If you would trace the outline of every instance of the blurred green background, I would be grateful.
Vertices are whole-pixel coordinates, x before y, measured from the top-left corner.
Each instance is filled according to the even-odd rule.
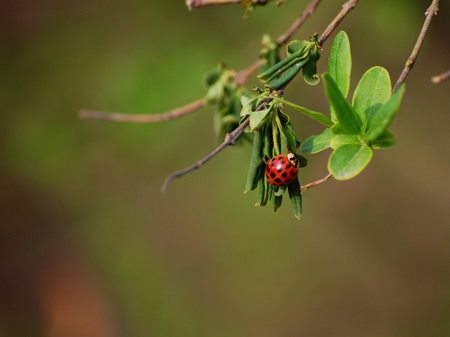
[[[415,68],[407,80],[407,96],[393,127],[399,143],[390,150],[378,151],[369,168],[354,180],[345,183],[331,182],[304,194],[304,215],[300,223],[293,218],[288,202],[275,215],[270,208],[255,208],[257,193],[243,195],[250,147],[229,148],[200,170],[174,183],[166,195],[159,192],[165,175],[202,157],[217,144],[212,128],[211,107],[179,120],[163,124],[140,125],[78,120],[77,111],[81,108],[128,112],[159,113],[203,96],[202,75],[221,61],[240,69],[256,58],[262,33],[280,34],[303,9],[307,0],[290,0],[280,8],[271,5],[257,10],[244,20],[242,7],[234,6],[187,11],[183,1],[29,0],[4,0],[0,2],[0,100],[1,104],[0,227],[0,336],[113,336],[220,337],[331,336],[335,337],[450,336],[450,187],[449,168],[450,82],[432,86],[430,77],[449,68],[450,1],[441,1],[441,12],[434,20]],[[348,32],[353,47],[353,87],[366,68],[382,64],[397,78],[420,30],[429,1],[362,1],[340,27]],[[287,98],[316,110],[327,111],[322,86],[310,87],[297,80],[286,90]],[[296,36],[302,39],[322,30],[340,8],[341,0],[323,1],[317,12]],[[301,175],[304,183],[324,176],[328,153],[315,156]],[[302,140],[322,128],[291,112],[295,127]],[[318,67],[324,72],[329,43]]]

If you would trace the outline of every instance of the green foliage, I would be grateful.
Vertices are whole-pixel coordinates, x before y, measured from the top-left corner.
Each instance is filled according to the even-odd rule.
[[[347,180],[356,176],[364,170],[372,159],[374,150],[392,146],[395,142],[395,136],[387,130],[400,106],[404,91],[404,85],[392,95],[390,76],[386,69],[378,66],[370,68],[360,79],[353,95],[352,104],[347,99],[349,91],[352,59],[349,40],[346,32],[339,32],[334,40],[328,62],[329,70],[323,76],[323,82],[330,109],[330,118],[324,114],[285,100],[280,96],[281,92],[273,91],[285,87],[303,68],[304,81],[309,84],[317,84],[319,78],[316,73],[316,63],[319,58],[316,36],[309,41],[293,41],[287,47],[287,57],[265,69],[258,77],[266,82],[266,91],[260,90],[260,95],[255,98],[242,97],[241,118],[250,120],[247,131],[254,134],[252,151],[245,192],[260,187],[260,206],[265,206],[271,199],[275,211],[280,207],[286,186],[277,187],[269,184],[265,176],[265,161],[281,153],[290,151],[294,152],[299,148],[303,153],[314,154],[331,148],[332,152],[328,161],[328,170],[336,180]],[[301,113],[305,116],[328,127],[320,134],[309,137],[301,146],[286,114],[282,112],[283,106],[288,106]],[[302,212],[300,183],[297,179],[287,186],[294,214],[298,219]],[[302,163],[306,165],[304,158],[298,155]]]
[[[282,110],[283,104],[276,99],[277,95],[268,91],[264,91],[258,97],[251,99],[244,96],[242,100],[243,107],[241,113],[243,119],[249,118],[249,126],[246,131],[254,134],[253,143],[244,194],[259,187],[259,199],[258,206],[265,206],[271,200],[275,212],[282,204],[283,196],[287,189],[295,217],[300,218],[302,212],[300,183],[297,179],[287,186],[274,186],[269,184],[265,175],[266,161],[282,153],[292,152],[295,153],[300,144],[295,132],[290,123],[290,119],[288,115],[284,114]],[[306,166],[306,159],[298,155],[300,166]]]
[[[278,90],[284,88],[303,68],[303,75],[304,79],[307,84],[314,85],[318,83],[320,79],[317,73],[317,68],[316,64],[320,57],[317,35],[316,35],[308,41],[304,40],[297,40],[293,41],[287,45],[286,52],[287,56],[280,61],[259,74],[258,78],[262,80],[269,89]]]
[[[340,32],[334,40],[329,60],[329,72],[323,75],[325,89],[330,106],[332,126],[319,135],[310,137],[303,143],[301,150],[309,154],[317,153],[331,147],[333,151],[329,159],[328,168],[335,179],[342,180],[350,179],[361,173],[371,160],[374,149],[386,148],[395,144],[395,138],[388,128],[400,107],[401,101],[405,90],[404,85],[392,95],[390,76],[386,69],[378,66],[370,68],[361,78],[354,92],[352,104],[347,101],[348,92],[350,85],[351,63],[351,53],[348,38],[344,32]]]
[[[222,140],[226,133],[228,133],[235,129],[239,125],[240,117],[240,113],[242,108],[241,99],[245,91],[245,89],[236,85],[234,80],[235,72],[227,68],[223,64],[219,64],[216,68],[212,69],[205,77],[205,83],[208,89],[206,97],[209,104],[215,106],[214,120],[214,130],[219,140]]]
[[[373,150],[368,146],[364,144],[357,144],[352,143],[348,144],[343,144],[336,148],[336,149],[331,155],[329,159],[328,166],[329,171],[333,174],[334,178],[340,180],[347,180],[352,178],[359,174],[369,163],[373,155]]]

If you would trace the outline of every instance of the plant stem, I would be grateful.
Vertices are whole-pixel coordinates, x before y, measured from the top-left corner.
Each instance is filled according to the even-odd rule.
[[[393,90],[394,92],[403,84],[414,65],[427,33],[433,16],[437,15],[439,8],[439,0],[433,0],[431,4],[428,8],[425,13],[426,17],[423,25],[417,40],[412,51],[405,64],[405,66],[398,79],[395,85]]]
[[[224,142],[207,155],[190,166],[175,172],[169,175],[165,180],[161,188],[162,192],[166,192],[169,186],[174,179],[179,178],[201,167],[218,154],[227,147],[231,145],[234,145],[236,141],[240,136],[245,129],[249,124],[249,118],[246,118],[239,126],[230,133],[226,135]],[[273,99],[269,96],[262,104],[257,107],[256,111],[261,110]]]
[[[438,84],[450,79],[450,70],[447,71],[438,75],[432,77],[432,79],[431,79],[434,84]]]
[[[318,45],[322,46],[323,44],[329,37],[339,25],[349,12],[357,6],[358,0],[349,0],[342,5],[342,9],[341,10],[338,14],[328,26],[321,35],[318,41]]]
[[[241,0],[186,0],[186,6],[187,6],[189,10],[191,10],[195,8],[199,8],[209,6],[222,5],[243,3],[243,1]],[[263,5],[267,4],[269,0],[252,0],[251,3],[257,5]]]
[[[116,113],[112,113],[90,110],[80,110],[78,114],[81,119],[85,119],[106,120],[120,122],[145,123],[151,123],[164,121],[168,121],[185,116],[189,114],[206,106],[208,102],[206,98],[203,98],[186,105],[161,114],[134,114]]]
[[[315,187],[321,184],[326,182],[332,178],[332,174],[330,172],[328,175],[323,178],[312,182],[308,184],[304,185],[301,187],[301,191],[303,192],[307,190]]]
[[[313,15],[321,1],[322,0],[312,0],[307,6],[300,16],[295,20],[285,33],[284,33],[277,38],[277,44],[281,46],[287,43],[299,29],[310,16]]]

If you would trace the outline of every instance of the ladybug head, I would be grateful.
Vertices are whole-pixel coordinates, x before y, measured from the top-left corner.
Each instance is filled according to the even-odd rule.
[[[287,157],[288,161],[295,167],[299,166],[298,165],[298,160],[294,153],[288,153],[286,157]]]

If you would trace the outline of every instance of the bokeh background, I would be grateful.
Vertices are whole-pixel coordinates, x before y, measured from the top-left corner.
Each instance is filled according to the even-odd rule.
[[[96,336],[221,337],[330,336],[335,337],[450,336],[450,150],[450,83],[431,85],[430,77],[449,68],[450,1],[441,1],[441,11],[433,23],[415,68],[407,80],[407,96],[393,127],[399,142],[393,149],[378,151],[367,171],[346,183],[330,182],[305,194],[303,220],[294,220],[288,202],[275,215],[270,208],[254,208],[258,193],[242,194],[250,147],[229,148],[202,169],[174,183],[166,195],[159,192],[165,175],[200,158],[218,144],[212,130],[211,107],[171,123],[144,125],[78,120],[79,108],[129,112],[158,113],[203,96],[202,75],[221,61],[242,69],[256,58],[262,33],[280,34],[305,7],[307,0],[291,0],[279,8],[273,5],[258,9],[245,19],[239,5],[187,12],[183,1],[29,0],[1,0],[0,5],[0,100],[1,104],[0,227],[0,336]],[[362,1],[341,26],[350,36],[353,54],[353,87],[366,68],[383,64],[396,79],[421,27],[429,0]],[[308,87],[298,79],[285,92],[290,99],[317,110],[327,111],[322,86]],[[323,1],[317,12],[296,36],[302,39],[322,30],[340,8],[341,0]],[[301,173],[304,183],[326,174],[327,153],[310,158],[310,165]],[[320,131],[319,127],[291,111],[296,130],[302,139]],[[319,69],[325,71],[328,42]]]

